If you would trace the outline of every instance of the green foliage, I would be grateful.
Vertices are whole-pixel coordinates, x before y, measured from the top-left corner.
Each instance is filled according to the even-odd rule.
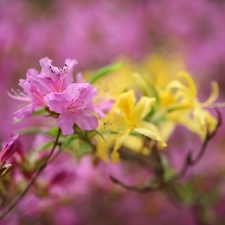
[[[77,155],[80,157],[90,152],[91,150],[91,145],[89,143],[85,142],[79,142],[78,148],[77,151]]]
[[[122,67],[122,63],[117,63],[119,64],[114,64],[106,66],[98,70],[90,77],[89,82],[93,84],[94,83],[100,78],[106,75],[111,72],[115,71]]]
[[[20,134],[20,136],[28,135],[35,134],[45,134],[45,132],[41,130],[41,128],[34,127],[30,127],[28,128],[20,129],[18,133]]]
[[[44,107],[38,110],[33,112],[32,114],[33,116],[36,115],[41,115],[45,113],[46,113],[46,109]]]
[[[54,127],[47,132],[47,134],[53,137],[56,137],[58,133],[59,129],[59,128],[60,127],[56,126]]]
[[[79,138],[79,134],[75,133],[75,134],[69,136],[65,136],[65,138],[63,140],[61,147],[62,150],[64,150],[68,147],[72,146],[73,141],[78,138]]]
[[[50,142],[46,142],[34,151],[39,152],[40,152],[49,148],[53,146],[54,145],[53,141],[48,141]]]

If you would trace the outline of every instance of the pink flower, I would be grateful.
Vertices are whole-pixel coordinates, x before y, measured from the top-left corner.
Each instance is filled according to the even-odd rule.
[[[23,88],[23,93],[22,91],[16,92],[15,90],[11,90],[14,92],[12,94],[8,94],[13,98],[23,101],[30,103],[26,105],[19,110],[18,110],[13,114],[14,116],[13,120],[22,119],[31,116],[33,111],[45,105],[44,97],[37,87],[28,80],[20,79],[20,81],[19,85]]]
[[[21,79],[19,84],[23,89],[24,92],[12,90],[13,94],[8,94],[13,98],[30,103],[14,113],[14,120],[18,119],[22,119],[31,116],[33,111],[38,109],[46,105],[44,97],[48,94],[52,92],[63,92],[69,84],[72,84],[73,80],[72,72],[74,67],[77,63],[76,60],[66,59],[64,67],[60,68],[58,67],[52,66],[51,62],[53,61],[46,57],[40,60],[40,64],[42,68],[40,73],[35,69],[28,69],[26,76],[27,76],[26,80]]]
[[[22,144],[19,139],[19,135],[17,134],[16,134],[7,141],[0,153],[0,161],[3,163],[5,163],[7,159],[8,159],[16,152],[18,152],[23,158],[23,148]]]
[[[51,92],[63,92],[66,88],[68,85],[73,83],[73,74],[72,76],[74,66],[77,64],[77,61],[73,59],[66,59],[64,66],[62,68],[58,67],[52,66],[52,60],[51,60],[47,57],[40,59],[40,64],[42,68],[40,74],[37,70],[33,69],[29,69],[27,72],[27,79],[37,87],[43,95],[45,95]]]
[[[96,117],[88,111],[90,104],[92,100],[97,94],[97,90],[87,83],[75,83],[70,85],[69,85],[63,93],[52,93],[48,94],[45,98],[46,102],[50,109],[50,110],[60,114],[57,120],[57,123],[61,129],[64,135],[69,135],[74,133],[73,127],[75,122],[82,130],[92,130],[98,128],[98,121]]]
[[[99,119],[104,118],[106,115],[111,109],[115,101],[111,98],[106,99],[106,96],[103,96],[99,97],[99,96],[93,100],[90,104],[89,109],[92,111],[97,114]],[[83,83],[85,82],[81,73],[78,73],[76,76],[76,81],[79,83]]]

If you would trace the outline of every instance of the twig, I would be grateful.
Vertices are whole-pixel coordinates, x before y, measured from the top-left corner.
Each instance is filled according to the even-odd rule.
[[[187,154],[185,162],[182,169],[181,170],[176,177],[177,178],[183,177],[186,173],[189,167],[192,166],[196,165],[200,160],[203,156],[206,150],[207,146],[209,142],[216,134],[219,127],[221,126],[222,122],[222,117],[220,112],[216,107],[215,109],[217,113],[218,119],[218,121],[216,127],[211,133],[208,130],[207,132],[205,140],[202,145],[198,154],[194,160],[192,157],[192,153],[190,152]]]
[[[110,176],[110,178],[114,183],[118,184],[122,187],[128,190],[129,190],[141,193],[145,193],[150,191],[154,191],[162,189],[163,185],[163,183],[158,184],[160,185],[152,186],[148,186],[141,188],[133,186],[128,185],[119,180],[112,176]]]
[[[134,186],[131,186],[126,184],[121,181],[110,175],[110,179],[115,183],[128,190],[129,190],[142,193],[146,193],[146,192],[159,190],[163,188],[165,183],[164,180],[164,170],[161,159],[160,155],[155,146],[153,146],[152,153],[152,155],[155,163],[153,170],[154,168],[155,175],[154,182],[151,183],[155,183],[154,184],[150,186],[146,186],[142,188]],[[149,141],[150,141],[149,137],[148,140]],[[147,142],[147,139],[146,140]]]
[[[0,214],[0,219],[3,219],[13,208],[22,198],[27,192],[38,176],[43,170],[47,165],[49,160],[54,152],[55,149],[58,144],[59,139],[61,131],[60,128],[59,129],[54,145],[51,150],[50,153],[43,163],[41,164],[32,177],[29,181],[26,186],[12,201]]]

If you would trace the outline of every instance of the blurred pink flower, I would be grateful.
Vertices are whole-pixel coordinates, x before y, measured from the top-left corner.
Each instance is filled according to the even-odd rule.
[[[100,119],[106,116],[107,113],[109,112],[113,105],[115,101],[114,99],[110,98],[106,99],[106,96],[101,96],[101,98],[96,98],[90,103],[89,108],[92,111],[97,114],[99,119]],[[76,76],[76,81],[79,83],[85,83],[85,82],[81,73],[78,73]]]
[[[13,136],[6,142],[6,143],[0,153],[0,161],[3,163],[5,163],[7,159],[9,159],[15,152],[19,153],[19,154],[22,158],[24,154],[24,152],[22,144],[19,139],[19,135],[17,134]]]
[[[54,93],[52,92],[45,97],[46,102],[50,109],[50,110],[60,114],[57,120],[57,123],[62,130],[64,135],[69,135],[74,133],[73,126],[75,122],[82,130],[90,130],[98,128],[98,122],[96,117],[88,111],[90,104],[92,100],[97,94],[97,90],[87,83],[75,83],[70,85],[69,85],[63,93]]]

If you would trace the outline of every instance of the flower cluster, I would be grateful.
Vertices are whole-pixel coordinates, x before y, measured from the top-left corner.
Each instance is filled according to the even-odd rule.
[[[35,69],[28,69],[26,80],[21,79],[19,85],[23,88],[23,92],[19,92],[13,91],[12,98],[28,102],[30,103],[14,113],[14,119],[20,119],[31,116],[34,111],[39,110],[42,106],[49,110],[50,114],[54,114],[58,117],[57,122],[64,135],[69,135],[74,133],[73,128],[74,124],[78,125],[83,130],[92,130],[97,128],[98,124],[97,118],[89,111],[92,100],[97,94],[97,90],[88,83],[73,83],[73,77],[72,75],[74,67],[77,63],[75,60],[67,59],[63,67],[58,67],[52,66],[52,60],[46,57],[40,60],[40,64],[42,68],[40,73]]]
[[[4,196],[7,200],[7,188],[13,184],[15,188],[21,190],[15,201],[5,203],[7,208],[0,214],[0,218],[4,217],[24,195],[32,185],[36,194],[45,195],[58,181],[63,183],[69,173],[67,170],[52,175],[46,183],[46,188],[38,179],[41,172],[63,151],[79,159],[88,153],[92,154],[95,165],[100,161],[118,163],[121,158],[130,154],[137,156],[137,160],[148,165],[144,158],[152,160],[153,179],[149,186],[141,188],[127,185],[111,176],[112,181],[127,189],[142,192],[172,187],[180,177],[185,174],[189,166],[195,165],[203,155],[208,143],[214,136],[221,123],[221,115],[217,110],[218,118],[204,108],[209,106],[216,107],[215,101],[218,96],[219,89],[217,83],[213,82],[211,94],[205,102],[201,103],[197,95],[197,86],[189,73],[181,65],[165,64],[166,59],[155,53],[141,65],[136,64],[127,59],[120,63],[110,65],[93,72],[78,73],[74,83],[73,72],[74,67],[77,63],[76,60],[67,59],[63,67],[54,67],[51,60],[47,57],[40,60],[41,72],[34,69],[28,69],[25,79],[20,79],[19,85],[23,90],[13,90],[9,95],[15,99],[28,103],[14,114],[14,120],[20,120],[34,115],[49,116],[56,126],[42,128],[38,131],[34,129],[27,129],[26,134],[39,133],[35,138],[40,140],[38,146],[33,146],[31,151],[26,153],[19,138],[19,134],[12,136],[0,152],[0,159],[1,163],[0,176],[4,192]],[[161,150],[167,148],[169,140],[177,125],[181,125],[199,136],[203,143],[197,156],[193,158],[191,153],[187,154],[182,170],[176,173],[165,160],[165,156]],[[25,189],[21,189],[21,182],[29,180]]]

